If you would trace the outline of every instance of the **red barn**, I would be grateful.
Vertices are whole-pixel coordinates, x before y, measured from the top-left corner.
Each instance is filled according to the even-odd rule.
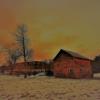
[[[12,65],[13,70],[12,68],[12,74],[16,74],[14,75],[18,74],[22,74],[26,73],[31,75],[34,74],[41,72],[45,72],[49,70],[51,67],[51,63],[47,63],[43,61],[31,61],[33,62],[28,62],[25,64],[24,62],[20,63],[16,63],[15,65]]]
[[[66,51],[61,49],[54,59],[53,60],[53,70],[54,76],[58,77],[73,78],[92,78],[93,76],[91,62],[91,60],[77,53],[70,51]]]

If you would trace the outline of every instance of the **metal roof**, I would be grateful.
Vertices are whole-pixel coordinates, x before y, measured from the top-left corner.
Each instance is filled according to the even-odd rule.
[[[78,53],[72,51],[66,50],[61,49],[54,59],[54,60],[62,53],[66,55],[71,55],[69,56],[82,59],[91,60],[89,58],[85,57],[82,55],[81,55]]]

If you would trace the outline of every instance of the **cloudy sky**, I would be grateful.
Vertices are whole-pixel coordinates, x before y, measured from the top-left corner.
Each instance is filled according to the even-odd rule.
[[[26,24],[28,28],[28,35],[30,39],[30,45],[34,50],[34,55],[36,60],[47,59],[52,59],[56,54],[60,48],[61,48],[78,52],[88,57],[92,58],[96,55],[100,54],[100,0],[0,0],[0,45],[11,47],[14,41],[13,36],[12,38],[12,33],[16,31],[16,29],[17,25],[22,24]]]

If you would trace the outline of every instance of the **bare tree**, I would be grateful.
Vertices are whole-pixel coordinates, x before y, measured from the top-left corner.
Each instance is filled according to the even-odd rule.
[[[32,49],[29,49],[28,46],[29,40],[27,34],[27,28],[24,24],[19,26],[18,26],[16,34],[15,32],[15,37],[18,45],[19,45],[21,53],[24,59],[25,65],[26,66],[27,66],[26,63],[32,56],[32,51],[33,53]],[[25,72],[25,77],[26,79],[27,75]]]
[[[9,64],[15,64],[16,62],[19,58],[19,56],[20,58],[22,54],[21,53],[19,50],[20,49],[15,49],[17,48],[13,49],[7,49],[8,56],[8,60]]]
[[[10,74],[12,74],[14,68],[17,60],[19,59],[19,56],[20,58],[22,54],[21,53],[18,49],[14,48],[7,49],[6,47],[5,52],[6,52],[8,56],[7,57],[7,63],[9,64],[10,68]]]
[[[28,42],[27,33],[26,35],[27,30],[26,26],[24,24],[19,26],[18,25],[17,31],[15,35],[18,46],[19,45],[22,52],[22,54],[24,58],[24,62],[27,62],[26,56],[27,46]]]
[[[26,52],[26,60],[29,61],[33,60],[33,49],[27,49]]]
[[[19,56],[20,58],[22,54],[21,53],[18,48],[9,47],[11,48],[9,48],[1,46],[3,47],[0,49],[2,53],[5,52],[7,56],[7,61],[9,65],[13,64],[17,63],[16,62],[19,58]]]
[[[27,27],[23,24],[19,26],[18,25],[17,32],[16,31],[15,36],[17,43],[20,47],[21,53],[22,51],[22,55],[24,58],[24,62],[27,62],[28,59],[32,57],[33,50],[28,48],[29,38],[28,40],[27,31]]]

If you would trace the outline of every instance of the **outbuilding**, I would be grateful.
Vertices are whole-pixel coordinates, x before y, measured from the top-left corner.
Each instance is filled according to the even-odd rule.
[[[91,60],[77,53],[70,51],[66,51],[62,49],[61,49],[58,54],[54,57],[53,62],[53,72],[55,77],[71,78],[92,78],[93,76],[92,68],[91,64]]]

